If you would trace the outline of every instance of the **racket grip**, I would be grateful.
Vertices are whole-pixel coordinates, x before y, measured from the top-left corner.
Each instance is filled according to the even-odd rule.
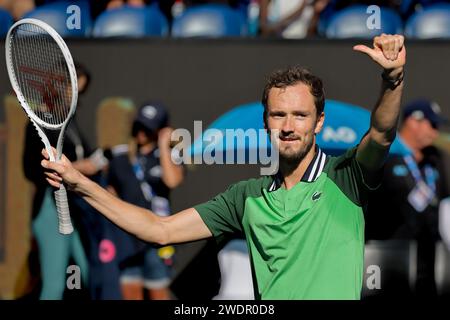
[[[73,227],[71,221],[69,207],[67,197],[67,193],[64,185],[61,183],[60,189],[54,192],[54,193],[58,215],[59,227],[59,233],[67,235],[73,233]]]

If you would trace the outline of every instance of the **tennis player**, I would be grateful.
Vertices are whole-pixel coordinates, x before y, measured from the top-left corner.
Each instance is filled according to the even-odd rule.
[[[56,188],[64,181],[70,189],[78,193],[109,219],[124,229],[149,242],[160,244],[179,243],[212,237],[220,239],[230,233],[241,233],[245,235],[250,254],[254,281],[255,298],[260,299],[359,299],[362,287],[364,255],[364,225],[363,208],[366,203],[367,193],[379,184],[380,171],[396,134],[403,87],[403,69],[407,58],[402,35],[383,35],[374,38],[372,48],[362,45],[355,46],[353,50],[365,53],[383,68],[381,94],[372,114],[370,127],[358,145],[339,157],[328,157],[316,144],[316,135],[321,131],[324,121],[324,92],[321,79],[301,68],[295,67],[273,73],[265,86],[262,99],[266,130],[280,132],[272,140],[279,150],[280,164],[278,174],[237,183],[211,200],[168,217],[161,217],[146,210],[121,201],[78,172],[65,157],[60,164],[42,160],[50,184]],[[49,157],[43,149],[43,157]]]

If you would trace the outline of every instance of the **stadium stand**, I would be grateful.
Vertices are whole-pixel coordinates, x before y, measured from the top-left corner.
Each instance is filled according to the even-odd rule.
[[[245,36],[247,33],[247,28],[245,19],[241,13],[228,7],[228,6],[216,4],[208,4],[206,5],[201,5],[189,8],[180,16],[174,19],[172,30],[172,36],[177,37],[234,37]]]
[[[92,21],[90,14],[90,9],[89,2],[84,0],[76,2],[76,4],[80,11],[79,25],[71,25],[71,12],[75,13],[78,9],[73,6],[73,1],[61,1],[45,4],[27,13],[23,18],[33,18],[41,20],[52,26],[63,38],[70,37],[87,37],[91,33]]]
[[[158,10],[156,6],[150,6],[143,8],[138,8],[125,6],[120,8],[106,11],[101,14],[97,19],[94,26],[93,33],[93,37],[134,37],[157,36],[166,36],[169,32],[169,26],[167,21],[163,14]]]
[[[348,38],[364,38],[368,39],[373,37],[382,33],[393,34],[402,33],[402,28],[403,24],[401,18],[394,10],[387,8],[381,8],[381,17],[379,27],[371,29],[367,26],[369,14],[367,11],[368,7],[361,5],[354,5],[339,11],[331,17],[326,29],[325,34],[327,38],[337,38],[341,39]]]
[[[443,38],[450,39],[450,4],[446,3],[442,3],[427,7],[423,10],[412,15],[407,21],[405,29],[405,35],[410,38],[424,39]]]
[[[0,9],[0,36],[2,37],[6,36],[7,33],[9,29],[13,22],[13,18],[12,17],[7,10]]]

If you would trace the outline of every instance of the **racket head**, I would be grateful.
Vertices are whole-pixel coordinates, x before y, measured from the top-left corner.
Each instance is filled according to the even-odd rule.
[[[60,129],[66,125],[75,112],[78,97],[77,74],[71,54],[62,37],[50,26],[41,20],[28,18],[16,22],[9,30],[6,38],[5,49],[7,69],[11,84],[20,103],[29,117],[39,125],[47,129]]]

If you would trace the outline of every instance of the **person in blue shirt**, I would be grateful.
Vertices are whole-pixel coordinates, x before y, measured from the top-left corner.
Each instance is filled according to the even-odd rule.
[[[181,183],[184,177],[183,167],[172,162],[171,158],[172,150],[170,146],[170,138],[172,131],[168,126],[168,113],[164,105],[158,102],[149,102],[142,105],[139,109],[132,125],[133,142],[130,146],[124,145],[113,148],[113,157],[109,165],[109,175],[108,180],[109,190],[124,200],[135,205],[149,209],[161,216],[167,216],[171,213],[169,201],[170,191]],[[170,246],[156,248],[150,245],[145,245],[139,240],[125,232],[121,232],[122,243],[129,243],[129,248],[121,248],[124,251],[136,253],[125,258],[121,263],[122,270],[120,279],[123,299],[141,300],[145,298],[144,289],[148,290],[148,298],[153,300],[170,299],[169,285],[171,281],[174,248]],[[126,253],[118,253],[122,255]]]

